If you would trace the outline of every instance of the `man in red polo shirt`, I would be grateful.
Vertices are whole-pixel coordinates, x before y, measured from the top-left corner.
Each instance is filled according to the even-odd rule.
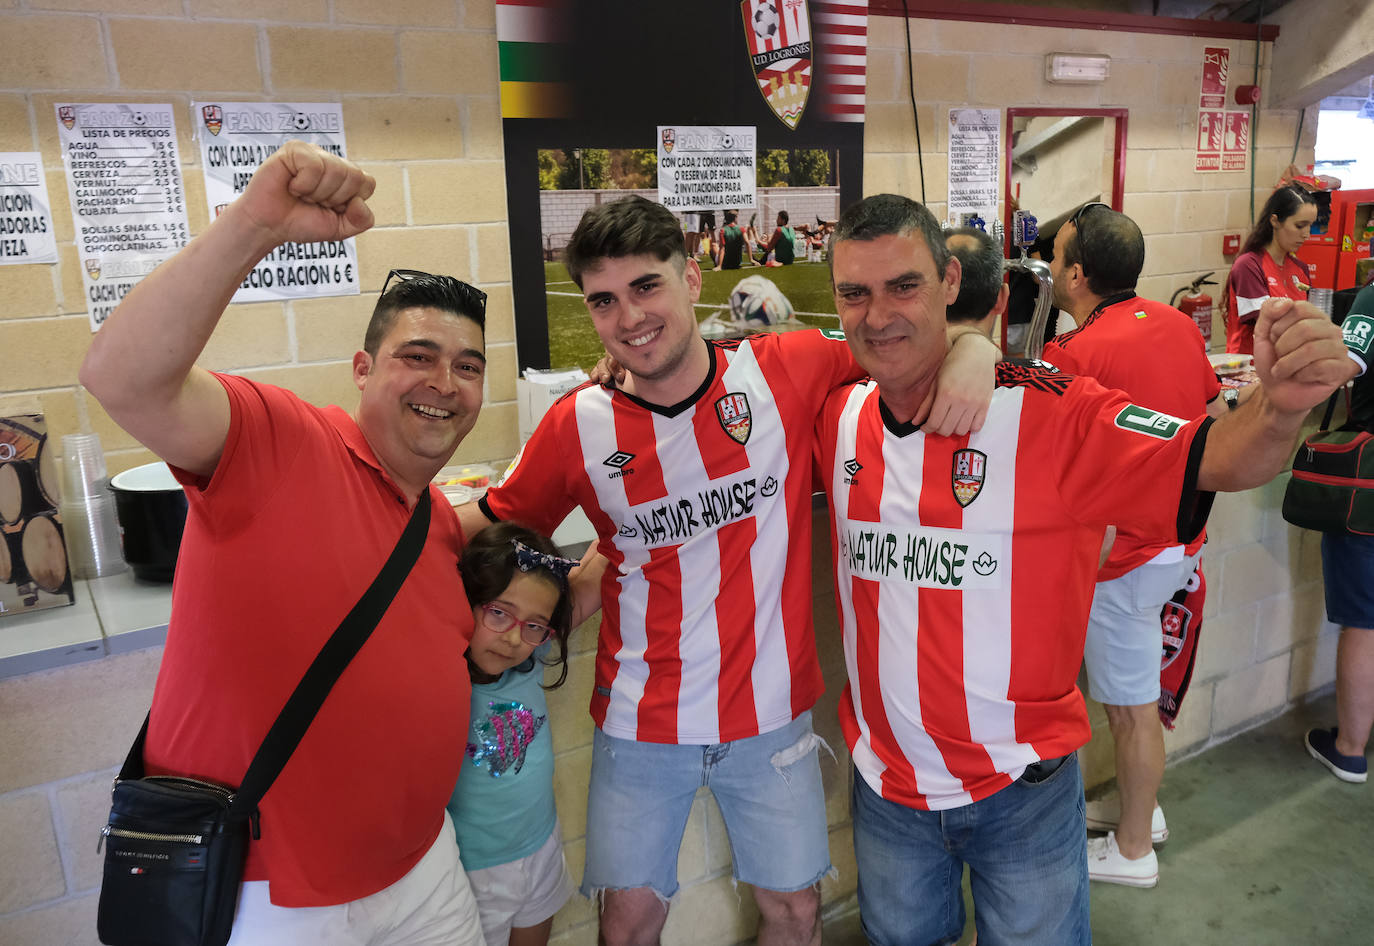
[[[463,538],[450,506],[429,483],[474,424],[482,401],[485,295],[453,278],[401,271],[399,283],[385,287],[352,368],[360,396],[356,411],[316,407],[279,387],[206,371],[195,364],[240,283],[256,263],[282,243],[344,240],[371,227],[373,180],[356,166],[311,145],[291,141],[262,164],[243,193],[181,252],[154,271],[127,296],[92,342],[79,377],[114,420],[169,464],[186,489],[189,509],[178,565],[166,646],[153,698],[144,761],[149,774],[173,773],[237,787],[271,724],[316,654],[380,570],[425,489],[433,508],[422,555],[365,646],[339,679],[299,746],[261,803],[261,839],[251,842],[231,943],[288,944],[299,942],[481,944],[482,934],[445,807],[458,773],[467,725],[470,684],[463,657],[473,626],[456,565]]]
[[[1091,696],[1104,705],[1113,739],[1119,797],[1089,804],[1086,824],[1093,829],[1110,829],[1106,837],[1090,842],[1089,873],[1094,880],[1147,888],[1158,882],[1158,864],[1152,845],[1168,838],[1167,826],[1155,798],[1164,773],[1165,749],[1158,714],[1161,654],[1160,609],[1192,576],[1206,532],[1184,545],[1174,535],[1148,534],[1123,523],[1098,574],[1086,639],[1085,660]],[[1137,224],[1103,204],[1087,204],[1056,232],[1052,265],[1055,304],[1073,317],[1077,327],[1048,342],[1041,358],[1068,373],[1090,376],[1106,387],[1124,390],[1134,401],[1178,417],[1221,416],[1237,401],[1223,399],[1200,332],[1191,318],[1165,304],[1142,299],[1133,291],[1145,258],[1145,242]]]

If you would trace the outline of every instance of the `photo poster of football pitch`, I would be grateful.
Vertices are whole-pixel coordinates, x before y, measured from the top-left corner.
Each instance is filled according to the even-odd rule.
[[[550,367],[550,335],[563,335],[562,327],[550,328],[553,307],[575,303],[576,324],[591,333],[590,321],[571,282],[557,295],[545,291],[546,266],[551,282],[567,280],[558,259],[584,208],[633,192],[657,200],[656,162],[659,126],[746,126],[754,129],[761,185],[824,177],[830,190],[828,206],[843,207],[861,198],[868,0],[582,0],[497,0],[496,12],[516,339],[520,369]],[[740,208],[741,225],[754,216],[760,240],[773,233],[775,218],[766,208]],[[791,216],[794,226],[825,215],[808,206]],[[715,210],[715,225],[722,225],[723,213]],[[782,270],[749,270],[772,275]]]

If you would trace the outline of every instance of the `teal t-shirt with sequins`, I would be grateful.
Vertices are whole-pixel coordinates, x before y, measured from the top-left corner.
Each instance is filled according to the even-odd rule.
[[[447,807],[455,827],[462,865],[470,872],[524,858],[541,848],[557,825],[553,791],[553,755],[544,692],[541,688],[544,667],[539,661],[552,645],[547,643],[536,650],[532,668],[527,664],[507,671],[493,684],[473,684],[470,725],[460,777]]]

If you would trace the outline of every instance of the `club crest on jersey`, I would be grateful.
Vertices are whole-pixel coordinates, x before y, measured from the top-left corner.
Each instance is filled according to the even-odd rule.
[[[985,478],[986,456],[983,452],[972,449],[961,449],[953,454],[951,477],[951,483],[954,496],[961,507],[966,507],[980,494]]]
[[[1163,642],[1161,670],[1170,666],[1180,653],[1184,651],[1192,615],[1191,610],[1174,601],[1168,601],[1163,607],[1161,618],[1163,633]]]
[[[726,433],[738,443],[745,444],[750,436],[752,425],[750,408],[747,396],[743,393],[730,393],[716,400],[715,409],[719,422]]]

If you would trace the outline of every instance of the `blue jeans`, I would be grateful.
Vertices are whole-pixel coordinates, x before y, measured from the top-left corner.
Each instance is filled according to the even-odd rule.
[[[871,789],[856,770],[853,775],[852,810],[854,843],[858,872],[858,896],[864,933],[874,946],[943,946],[957,942],[966,923],[961,888],[964,863],[969,864],[979,946],[1086,946],[1091,943],[1083,790],[1077,759],[1071,754],[1052,772],[1045,774],[1052,761],[1032,766],[1022,778],[992,796],[966,806],[940,811],[923,811],[885,800]]]
[[[582,894],[590,897],[606,889],[652,888],[666,901],[678,891],[677,864],[682,838],[698,788],[709,786],[721,812],[731,850],[735,880],[773,891],[792,892],[814,886],[831,868],[824,792],[817,753],[823,742],[813,732],[809,710],[785,726],[761,735],[709,746],[646,743],[612,737],[598,729],[594,732]]]

